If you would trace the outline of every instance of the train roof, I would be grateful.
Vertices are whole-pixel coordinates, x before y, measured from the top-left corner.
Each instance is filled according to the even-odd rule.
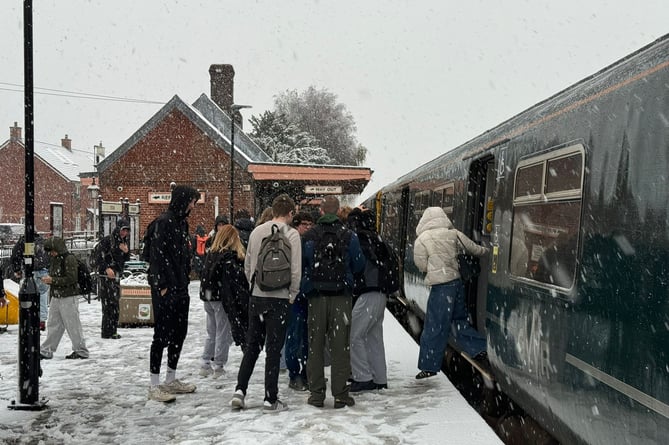
[[[650,69],[658,70],[669,66],[669,33],[604,68],[508,119],[495,127],[452,149],[406,174],[389,184],[381,188],[381,190],[394,189],[404,185],[447,162],[456,162],[476,155],[497,145],[504,143],[553,116],[582,106],[595,98],[593,92],[604,91],[611,86],[625,81],[630,82],[636,80],[641,73],[645,73]]]

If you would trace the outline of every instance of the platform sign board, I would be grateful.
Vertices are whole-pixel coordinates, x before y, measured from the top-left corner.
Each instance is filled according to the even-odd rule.
[[[148,194],[148,204],[169,204],[171,200],[171,192],[152,192]],[[205,201],[205,193],[200,190],[200,199],[196,202],[199,204],[203,204]]]
[[[309,185],[305,185],[304,192],[308,194],[314,194],[318,195],[325,194],[342,194],[342,186],[327,186]]]

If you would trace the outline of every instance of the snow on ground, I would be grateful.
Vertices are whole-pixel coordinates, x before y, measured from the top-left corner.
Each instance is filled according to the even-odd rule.
[[[229,406],[241,357],[241,349],[232,346],[226,375],[216,380],[198,376],[199,360],[205,336],[203,307],[198,295],[199,282],[192,282],[189,330],[176,377],[198,385],[194,394],[180,395],[175,403],[167,404],[146,400],[149,381],[148,357],[153,328],[122,328],[120,340],[102,340],[99,335],[100,302],[80,303],[81,318],[91,356],[89,360],[65,360],[64,356],[72,351],[69,337],[65,334],[53,359],[42,361],[44,374],[40,382],[40,398],[48,399],[47,408],[38,412],[9,410],[7,406],[18,397],[18,372],[17,359],[18,325],[10,325],[8,332],[0,336],[0,444],[147,444],[162,443],[195,445],[206,444],[419,444],[455,444],[472,445],[501,443],[495,434],[465,401],[444,375],[420,381],[415,380],[418,347],[390,314],[386,312],[385,333],[388,367],[388,390],[356,394],[356,406],[335,410],[330,393],[323,409],[306,405],[307,392],[297,392],[289,388],[287,374],[280,375],[279,397],[288,404],[288,411],[270,414],[262,413],[264,354],[260,356],[247,393],[248,408],[240,412],[232,411]]]

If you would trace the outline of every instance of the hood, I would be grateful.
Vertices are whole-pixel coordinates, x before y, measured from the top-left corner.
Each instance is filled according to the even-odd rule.
[[[188,216],[188,204],[194,199],[200,199],[200,193],[192,187],[184,186],[176,186],[172,192],[171,200],[168,208],[179,218],[184,218]]]
[[[250,219],[244,218],[243,219],[239,219],[235,220],[234,227],[238,229],[238,230],[251,231],[254,229],[254,223]]]
[[[349,214],[347,218],[347,224],[349,228],[355,231],[365,230],[370,231],[375,231],[375,216],[371,211],[367,210],[363,211],[359,208],[354,208]]]
[[[59,254],[57,255],[62,255],[68,252],[66,247],[65,242],[62,238],[58,237],[52,237],[47,239],[44,243],[44,247],[45,251],[50,252],[48,251],[54,250]]]
[[[339,218],[334,214],[325,214],[318,218],[317,223],[320,224],[324,224],[322,223],[328,224],[332,224],[339,220]]]
[[[431,229],[440,228],[452,229],[453,225],[452,223],[441,207],[428,207],[424,212],[416,228],[416,234],[419,235],[424,232]]]

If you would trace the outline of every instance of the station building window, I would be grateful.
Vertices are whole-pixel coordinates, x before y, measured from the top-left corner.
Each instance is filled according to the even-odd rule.
[[[517,166],[514,178],[514,190],[512,236],[509,270],[512,275],[569,290],[573,285],[576,268],[582,197],[582,190],[584,166],[584,147],[580,144],[575,144],[522,160]]]

